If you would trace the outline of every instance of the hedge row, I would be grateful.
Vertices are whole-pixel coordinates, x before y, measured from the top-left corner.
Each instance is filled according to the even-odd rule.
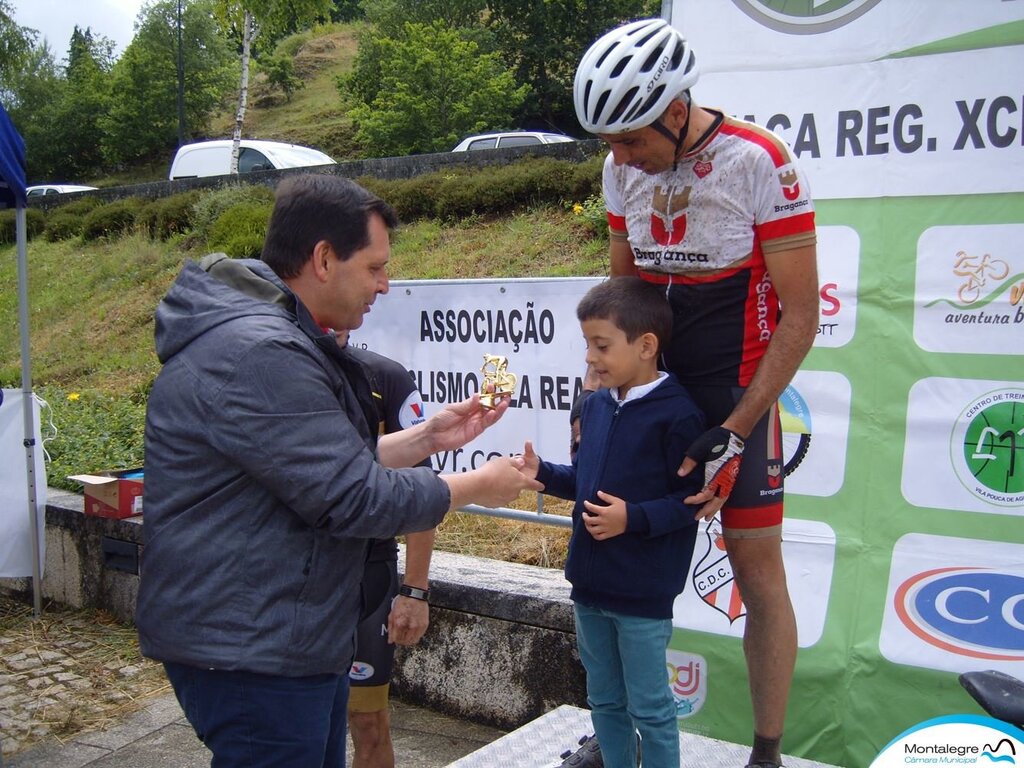
[[[117,238],[132,232],[141,232],[156,240],[167,240],[179,234],[236,257],[259,256],[273,201],[273,191],[261,185],[235,184],[208,191],[189,191],[153,201],[130,198],[102,204],[98,198],[86,196],[47,212],[32,208],[26,210],[28,239],[41,237],[51,242],[76,238],[83,242]],[[358,179],[361,184],[390,203],[404,222],[425,218],[453,221],[476,215],[502,215],[538,205],[558,205],[591,199],[600,192],[601,156],[579,163],[549,158],[528,158],[504,166],[440,171],[402,180]],[[0,245],[15,242],[15,211],[0,211]]]

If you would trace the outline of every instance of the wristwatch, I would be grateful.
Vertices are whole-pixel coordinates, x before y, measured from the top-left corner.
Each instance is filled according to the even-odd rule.
[[[429,597],[429,589],[423,589],[402,584],[398,592],[402,596],[424,601],[428,601]]]

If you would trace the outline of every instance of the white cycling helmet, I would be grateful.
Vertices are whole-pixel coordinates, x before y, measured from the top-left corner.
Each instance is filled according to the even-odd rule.
[[[575,110],[580,124],[590,133],[616,134],[643,128],[658,119],[672,101],[697,82],[699,74],[694,55],[687,42],[668,22],[660,18],[636,21],[610,31],[595,42],[584,55],[576,71],[573,94]]]

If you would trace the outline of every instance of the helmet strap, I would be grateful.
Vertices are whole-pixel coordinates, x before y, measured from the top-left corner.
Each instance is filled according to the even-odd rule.
[[[657,131],[670,141],[675,145],[673,171],[677,170],[678,162],[681,157],[685,154],[684,144],[687,136],[692,112],[692,103],[688,90],[679,95],[685,102],[687,111],[683,126],[679,134],[675,135],[662,123],[661,118],[652,123],[650,127]]]

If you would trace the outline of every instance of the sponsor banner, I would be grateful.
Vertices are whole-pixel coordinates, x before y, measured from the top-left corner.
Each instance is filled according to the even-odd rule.
[[[917,249],[915,292],[914,339],[926,351],[1019,356],[1024,350],[1024,252],[1020,245],[1024,240],[1024,223],[930,227],[920,236]]]
[[[913,533],[901,537],[894,545],[879,646],[882,656],[893,663],[958,673],[992,668],[1024,679],[1024,545],[1001,542]]]
[[[673,0],[671,22],[691,41],[703,72],[716,72],[764,68],[778,69],[872,61],[973,32],[977,38],[996,37],[995,27],[1024,18],[1022,3],[1003,0],[971,0],[967,14],[962,0],[928,0],[922,3],[905,0],[819,0],[800,2],[781,2],[777,0],[737,0],[708,3],[691,0]],[[955,41],[943,47],[954,47]]]
[[[792,147],[808,177],[815,200],[874,197],[952,195],[1019,191],[1024,171],[1024,126],[1021,119],[1024,103],[1019,75],[1024,45],[814,69],[733,72],[703,76],[694,90],[695,101],[759,123],[778,134]]]
[[[669,683],[676,706],[677,718],[682,721],[699,713],[707,699],[708,662],[702,655],[669,649],[666,654]]]
[[[468,471],[494,456],[521,453],[526,439],[533,440],[536,452],[547,460],[568,464],[569,412],[585,372],[585,345],[574,310],[585,292],[603,278],[568,278],[549,280],[395,281],[389,293],[379,297],[361,328],[351,334],[350,343],[369,348],[403,363],[410,371],[422,395],[427,415],[479,391],[485,354],[506,356],[507,370],[518,378],[511,408],[495,426],[463,448],[436,454],[434,468],[446,473]]]
[[[0,394],[0,577],[29,577],[33,575],[33,550],[29,503],[29,493],[26,449],[24,445],[25,430],[23,406],[24,398],[21,390],[1,389]],[[40,552],[40,567],[42,567],[45,536],[46,476],[39,425],[39,403],[33,398],[36,449],[34,453],[35,465],[33,474],[36,485],[35,490]]]
[[[780,399],[780,416],[783,428],[783,456],[787,466],[797,451],[803,452],[803,457],[785,478],[785,491],[786,495],[833,496],[844,484],[850,415],[851,389],[849,380],[840,373],[800,370]]]
[[[604,278],[553,278],[540,279],[393,281],[390,292],[379,297],[361,327],[352,333],[349,342],[391,357],[408,367],[422,395],[427,415],[478,391],[483,378],[484,354],[504,355],[517,382],[513,405],[499,423],[464,448],[435,455],[435,468],[443,472],[468,471],[494,456],[521,453],[525,440],[532,440],[539,455],[553,462],[568,463],[568,414],[585,372],[585,345],[574,309],[587,290]],[[816,419],[820,433],[805,461],[809,464],[792,480],[791,493],[831,496],[842,484],[850,394],[848,382],[840,374],[809,373],[805,382],[808,392],[793,395],[803,398],[804,410],[783,423],[806,431],[808,418]],[[819,332],[815,345],[834,346],[848,342],[856,325],[857,235],[847,227],[824,227],[824,242],[836,248],[825,267],[821,304],[823,316],[831,319],[828,333]],[[814,468],[824,461],[840,461],[819,473]],[[786,435],[783,442],[798,441],[797,435]]]
[[[918,381],[912,387],[909,396],[901,486],[904,498],[914,506],[1024,516],[1024,382],[959,379],[934,377]]]
[[[673,625],[679,628],[695,630],[741,638],[745,625],[746,609],[735,583],[732,568],[725,551],[720,521],[717,515],[709,524],[701,523],[685,591],[675,600]],[[799,647],[806,648],[815,645],[821,637],[825,624],[836,552],[836,538],[834,530],[826,524],[812,521],[786,519],[783,523],[783,555],[786,567],[788,587],[796,615]]]
[[[842,347],[851,341],[856,330],[858,274],[860,262],[860,237],[854,228],[843,226],[817,226],[817,245],[819,280],[819,302],[820,322],[815,347]]]
[[[871,764],[870,768],[902,768],[907,765],[976,765],[991,766],[1001,764],[1016,766],[1024,757],[1024,732],[1020,728],[992,718],[972,715],[956,715],[928,720],[901,734],[888,745]]]

